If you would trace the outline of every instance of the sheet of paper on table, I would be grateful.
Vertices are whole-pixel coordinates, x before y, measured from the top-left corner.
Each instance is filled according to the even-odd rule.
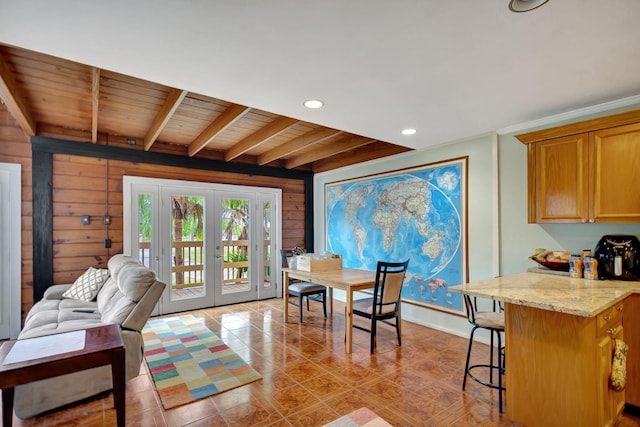
[[[84,348],[86,335],[86,330],[80,330],[69,332],[21,340],[16,342],[7,355],[2,364],[4,365],[26,361],[80,350]]]

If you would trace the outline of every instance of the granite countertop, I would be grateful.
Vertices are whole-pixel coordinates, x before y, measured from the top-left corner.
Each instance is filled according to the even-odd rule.
[[[540,273],[527,272],[449,287],[448,291],[491,299],[507,303],[528,306],[547,310],[588,317],[592,317],[634,293],[640,293],[640,282],[632,281],[592,280]]]

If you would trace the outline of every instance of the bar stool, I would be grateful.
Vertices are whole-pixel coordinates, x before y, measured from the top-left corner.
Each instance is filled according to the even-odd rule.
[[[502,345],[502,339],[501,335],[505,328],[504,313],[500,311],[496,311],[496,301],[493,301],[493,311],[477,311],[477,298],[473,296],[473,300],[468,295],[464,295],[464,299],[467,312],[468,321],[473,325],[470,335],[466,360],[464,377],[462,387],[463,392],[466,386],[467,376],[471,377],[475,381],[485,386],[498,390],[499,398],[499,412],[503,413],[503,391],[505,390],[502,377],[505,371],[504,358],[504,349]],[[489,364],[481,364],[469,365],[473,342],[474,335],[477,329],[489,330],[490,334],[490,357]],[[485,382],[472,374],[472,369],[483,368],[489,370],[489,381]],[[494,335],[497,341],[497,365],[494,361]],[[494,371],[497,371],[497,384],[494,380]]]

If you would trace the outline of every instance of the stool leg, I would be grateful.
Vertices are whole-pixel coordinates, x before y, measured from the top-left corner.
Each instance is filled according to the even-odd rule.
[[[490,330],[490,358],[489,367],[490,365],[489,372],[489,382],[493,384],[493,380],[494,354],[494,332],[496,331]]]
[[[498,382],[499,404],[499,412],[503,414],[503,404],[502,397],[503,393],[502,378],[502,372],[504,367],[502,362],[502,358],[500,356],[501,342],[501,338],[500,331],[496,331],[497,336],[498,348]]]
[[[465,366],[464,378],[463,379],[462,390],[464,391],[466,386],[466,382],[469,371],[468,372],[471,353],[474,334],[477,328],[478,327],[474,327],[471,332],[470,335],[467,354]]]

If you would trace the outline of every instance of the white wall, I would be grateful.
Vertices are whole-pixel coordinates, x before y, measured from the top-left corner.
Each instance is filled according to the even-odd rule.
[[[513,134],[499,135],[492,134],[409,153],[316,175],[314,179],[314,190],[315,216],[314,224],[316,251],[325,250],[324,207],[324,185],[330,182],[420,165],[462,156],[469,156],[468,243],[469,278],[471,282],[496,276],[522,272],[536,264],[528,258],[535,248],[542,248],[575,252],[588,248],[593,249],[603,234],[631,234],[640,236],[640,224],[556,224],[540,225],[527,223],[527,169],[526,146],[518,141]],[[466,318],[406,303],[402,307],[403,319],[462,336],[468,336],[470,328]],[[622,108],[584,115],[572,119],[539,126],[544,128],[640,108],[637,104]],[[519,130],[517,134],[537,130],[533,128]],[[337,298],[345,298],[336,291]]]

